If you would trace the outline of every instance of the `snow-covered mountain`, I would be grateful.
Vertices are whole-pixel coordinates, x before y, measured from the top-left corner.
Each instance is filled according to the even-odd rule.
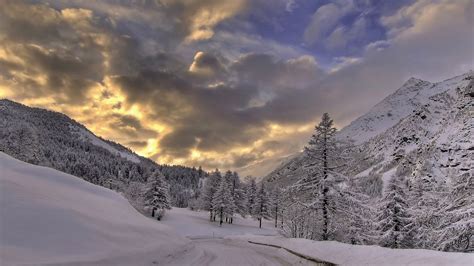
[[[95,135],[84,126],[63,114],[38,108],[33,108],[8,100],[0,100],[0,151],[26,162],[53,168],[84,179],[90,182],[120,191],[126,191],[132,182],[139,183],[145,182],[152,172],[159,171],[163,173],[170,184],[171,199],[174,206],[186,207],[189,199],[198,185],[200,178],[204,177],[206,173],[197,169],[180,166],[174,166],[158,165],[153,161],[138,155],[129,149],[117,143],[102,138]]]
[[[433,83],[413,78],[409,79],[403,86],[376,105],[366,114],[358,118],[337,133],[337,137],[341,139],[351,139],[360,147],[369,154],[365,161],[354,165],[352,175],[362,179],[370,175],[380,175],[385,184],[395,173],[397,168],[404,168],[407,174],[415,178],[424,175],[428,175],[439,181],[449,182],[446,177],[465,173],[472,175],[473,171],[474,151],[474,128],[474,72],[470,72],[441,82]],[[283,186],[293,183],[304,175],[303,166],[307,159],[301,154],[288,162],[282,165],[266,176],[264,180]]]
[[[44,135],[57,138],[62,137],[77,140],[106,150],[113,156],[119,156],[133,163],[139,163],[143,158],[119,144],[101,138],[95,135],[85,127],[74,120],[63,114],[38,108],[33,108],[8,100],[4,99],[0,101],[0,124],[3,126],[0,132],[4,138],[9,138],[9,140],[5,140],[0,143],[1,150],[12,153],[16,157],[22,160],[36,163],[43,154],[39,154],[34,151],[47,149],[49,144]],[[21,139],[23,145],[20,147],[14,138],[16,136]],[[68,143],[64,143],[63,146],[73,146]],[[28,148],[31,152],[25,152]],[[15,150],[13,146],[17,146]],[[48,142],[55,142],[53,140]]]

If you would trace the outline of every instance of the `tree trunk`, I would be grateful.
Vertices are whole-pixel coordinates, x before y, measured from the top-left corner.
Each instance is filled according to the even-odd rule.
[[[152,208],[152,217],[156,216],[155,215],[155,208]]]
[[[259,218],[259,228],[262,228],[262,218]]]
[[[281,224],[281,228],[283,229],[284,223],[283,216],[284,218],[283,214],[283,210],[281,216],[280,220]]]
[[[220,210],[220,226],[222,226],[223,222],[223,207],[221,207]]]
[[[278,218],[278,206],[276,206],[275,215],[275,228],[277,228]]]
[[[327,151],[327,143],[326,145],[327,139],[326,134],[324,134],[324,138],[323,159],[323,240],[328,240],[328,203],[327,194],[328,190],[326,182],[328,176],[328,172]]]

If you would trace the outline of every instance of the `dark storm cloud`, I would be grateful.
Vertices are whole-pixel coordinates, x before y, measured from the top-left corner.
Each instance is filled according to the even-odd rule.
[[[385,11],[380,24],[387,28],[387,39],[366,45],[363,58],[338,58],[337,71],[323,70],[315,58],[303,51],[256,35],[243,16],[235,17],[249,8],[246,1],[189,0],[167,1],[52,1],[48,4],[0,0],[0,87],[14,87],[13,98],[20,100],[34,100],[43,97],[52,98],[56,104],[74,109],[84,107],[81,112],[71,111],[72,115],[84,116],[81,121],[100,129],[105,125],[111,127],[104,132],[138,149],[153,148],[147,145],[157,145],[153,158],[182,158],[186,163],[214,167],[244,167],[260,161],[298,151],[309,130],[297,128],[315,122],[323,111],[330,111],[338,121],[347,122],[356,115],[366,110],[411,75],[419,75],[428,79],[454,74],[472,63],[472,10],[472,3],[443,1],[432,3],[421,1],[407,9]],[[314,42],[325,30],[324,25],[311,23],[308,27]],[[218,26],[225,21],[225,29],[238,25],[236,32],[217,31]],[[321,19],[337,11],[331,7],[320,10]],[[345,13],[331,18],[333,28],[342,23],[337,17],[345,17]],[[211,154],[198,158],[190,158],[194,150]],[[333,35],[334,46],[340,40],[345,46],[348,40]],[[275,7],[286,8],[288,2],[281,0]],[[268,7],[272,5],[254,3],[249,7]],[[355,31],[353,39],[364,38]],[[249,14],[262,14],[263,9]],[[361,24],[365,30],[368,24]]]
[[[90,27],[94,21],[85,10],[67,11],[59,12],[43,4],[29,5],[19,2],[7,1],[2,7],[0,14],[0,31],[4,37],[2,44],[4,51],[12,56],[5,60],[7,64],[2,63],[3,67],[20,81],[24,80],[26,86],[25,91],[34,91],[60,93],[64,95],[68,101],[79,102],[84,99],[84,95],[91,86],[102,79],[104,73],[103,66],[103,58],[100,47],[94,39],[94,34],[100,34],[100,29]],[[36,82],[28,84],[28,80]],[[12,62],[17,66],[11,67]]]
[[[112,126],[123,133],[128,135],[130,137],[135,138],[139,137],[148,138],[152,138],[158,136],[158,132],[150,129],[145,128],[140,120],[133,116],[129,115],[113,114],[112,118],[116,121],[111,123]]]
[[[267,133],[265,124],[284,122],[290,125],[305,122],[314,117],[314,109],[301,108],[300,103],[302,99],[306,99],[310,92],[308,85],[319,79],[323,72],[317,66],[312,57],[304,57],[283,61],[266,54],[251,54],[244,56],[237,61],[225,65],[215,56],[201,52],[190,66],[199,69],[204,68],[214,72],[224,72],[223,69],[231,69],[229,73],[221,78],[222,84],[215,86],[196,85],[187,72],[176,72],[150,71],[142,72],[135,76],[119,76],[114,78],[114,82],[126,93],[128,102],[146,104],[152,111],[152,119],[157,119],[173,126],[173,130],[161,139],[160,146],[164,152],[173,156],[188,156],[192,147],[200,150],[222,152],[236,145],[248,145]]]

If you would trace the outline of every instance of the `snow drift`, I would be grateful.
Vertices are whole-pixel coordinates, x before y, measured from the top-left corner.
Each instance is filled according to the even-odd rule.
[[[0,265],[65,263],[76,262],[84,263],[91,262],[113,263],[114,258],[131,256],[138,257],[143,253],[152,253],[158,258],[170,253],[173,249],[186,243],[185,239],[176,235],[168,227],[141,215],[120,195],[110,190],[92,184],[73,176],[48,168],[31,165],[20,161],[0,152]]]

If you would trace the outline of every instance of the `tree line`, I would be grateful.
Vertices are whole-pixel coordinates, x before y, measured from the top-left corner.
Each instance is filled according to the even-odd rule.
[[[381,176],[371,171],[367,176],[359,177],[352,174],[355,168],[365,167],[363,160],[370,157],[362,147],[354,145],[351,141],[342,140],[337,138],[333,121],[326,112],[322,117],[304,151],[305,160],[304,173],[294,184],[284,188],[278,188],[270,182],[256,183],[255,179],[249,177],[245,182],[241,182],[237,173],[228,171],[223,175],[217,170],[209,174],[199,189],[200,196],[191,204],[191,208],[209,211],[209,221],[222,223],[232,223],[236,216],[250,216],[257,220],[260,228],[264,219],[273,219],[276,226],[288,237],[303,238],[325,241],[333,240],[352,244],[375,245],[392,248],[418,248],[468,252],[474,251],[473,227],[474,207],[474,181],[471,175],[465,173],[448,177],[451,182],[439,182],[427,171],[420,177],[414,178],[409,174],[410,170],[408,163],[395,164],[391,162],[383,166],[389,169],[395,169],[392,176],[384,183]]]

